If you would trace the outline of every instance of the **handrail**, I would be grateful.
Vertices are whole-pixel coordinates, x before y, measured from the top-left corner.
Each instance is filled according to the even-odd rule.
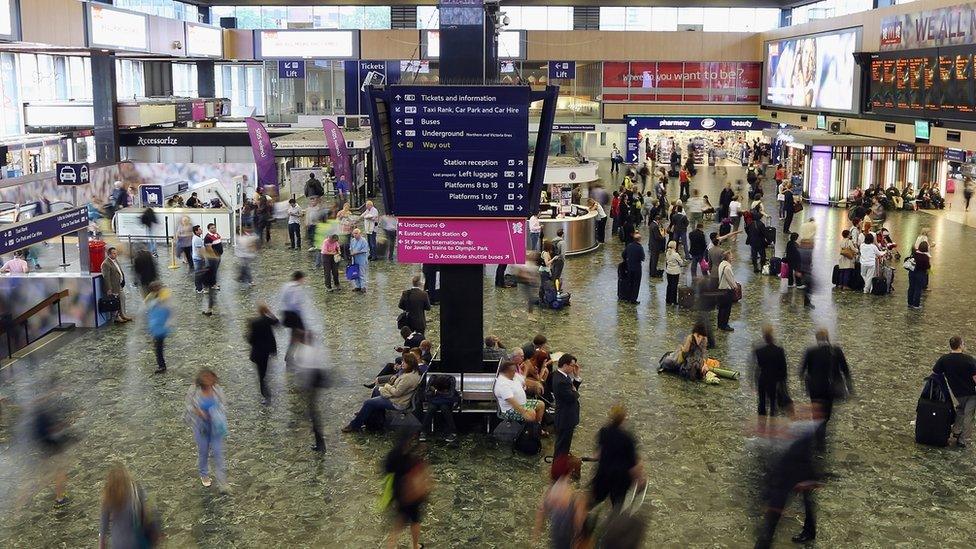
[[[69,295],[69,290],[65,289],[51,295],[47,298],[33,307],[23,313],[9,323],[9,326],[14,326],[19,325],[25,322],[30,318],[45,308],[53,304],[58,302]],[[0,334],[7,332],[7,326],[0,325]]]

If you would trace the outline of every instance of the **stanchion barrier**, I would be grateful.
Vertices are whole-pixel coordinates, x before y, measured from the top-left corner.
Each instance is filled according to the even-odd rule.
[[[177,248],[176,242],[176,238],[174,235],[172,244],[170,247],[170,260],[169,269],[177,269],[179,268],[176,263],[176,255],[180,252]],[[169,223],[168,218],[164,218],[164,222],[167,244],[169,241],[170,236],[169,233]]]

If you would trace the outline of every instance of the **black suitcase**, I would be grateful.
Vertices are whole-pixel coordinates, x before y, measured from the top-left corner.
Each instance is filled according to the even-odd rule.
[[[618,264],[617,271],[618,280],[617,283],[617,292],[618,300],[628,300],[626,282],[627,282],[626,265],[625,261]]]
[[[886,278],[879,276],[874,276],[871,281],[872,286],[871,291],[872,295],[881,296],[887,295],[889,293],[888,288],[888,282]]]
[[[917,443],[940,447],[947,447],[952,425],[955,420],[955,413],[950,403],[924,398],[919,398],[916,411],[915,438]]]
[[[767,226],[765,229],[765,238],[768,247],[775,247],[776,237],[777,231],[776,227],[771,226]]]
[[[677,303],[679,307],[690,309],[694,307],[694,290],[690,287],[679,287],[677,291]]]
[[[833,268],[832,275],[832,284],[836,286],[840,284],[840,272],[839,265],[835,264]]]
[[[857,291],[863,291],[865,282],[861,274],[860,262],[856,262],[855,267],[852,272],[848,283],[848,287],[852,290]]]
[[[769,270],[768,274],[771,276],[779,277],[782,266],[782,258],[776,257],[775,256],[770,258],[769,263]]]

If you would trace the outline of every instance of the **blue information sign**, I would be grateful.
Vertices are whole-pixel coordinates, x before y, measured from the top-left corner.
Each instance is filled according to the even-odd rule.
[[[162,199],[163,197],[162,186],[157,184],[143,184],[139,186],[140,200],[143,207],[158,207],[162,206]]]
[[[58,185],[81,185],[90,183],[90,170],[87,163],[56,163],[56,180]]]
[[[576,61],[549,61],[548,66],[548,75],[550,80],[555,79],[575,79],[576,75]]]
[[[282,79],[305,79],[305,64],[304,60],[278,60],[278,76]]]
[[[528,194],[528,128],[529,88],[524,86],[392,86],[391,123],[397,215],[410,216],[476,217],[519,217],[527,215],[530,201]]]
[[[54,238],[88,228],[89,221],[87,206],[73,209],[42,215],[12,225],[4,226],[0,232],[0,254],[5,254]]]

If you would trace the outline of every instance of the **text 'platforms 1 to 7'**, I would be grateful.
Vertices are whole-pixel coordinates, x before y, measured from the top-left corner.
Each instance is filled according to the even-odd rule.
[[[392,118],[394,173],[397,213],[410,216],[491,217],[519,217],[527,214],[529,202],[528,189],[528,127],[529,87],[509,86],[392,86]]]

